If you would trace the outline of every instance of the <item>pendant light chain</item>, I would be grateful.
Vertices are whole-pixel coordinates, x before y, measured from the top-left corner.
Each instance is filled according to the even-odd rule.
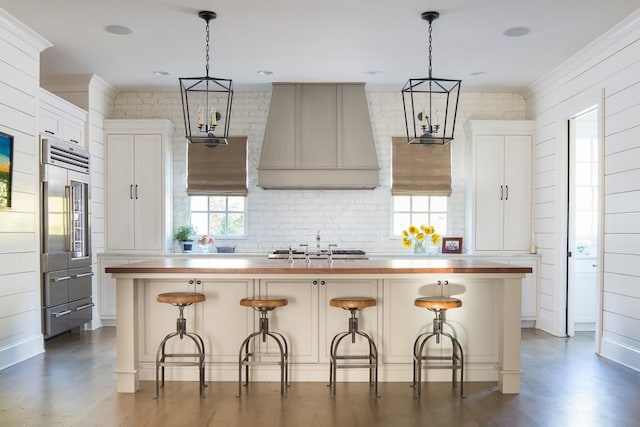
[[[432,78],[432,24],[430,19],[429,23],[428,36],[429,34],[428,41],[428,70],[428,74],[429,78]]]
[[[209,77],[209,59],[210,59],[209,55],[209,51],[210,31],[209,20],[206,20],[206,57],[205,55],[206,63],[206,76]]]

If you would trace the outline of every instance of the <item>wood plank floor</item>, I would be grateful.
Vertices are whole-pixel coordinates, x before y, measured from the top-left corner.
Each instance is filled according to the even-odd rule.
[[[522,378],[522,389],[520,395],[500,395],[494,383],[466,383],[467,399],[461,400],[457,390],[447,383],[425,383],[421,400],[412,399],[412,390],[407,383],[380,383],[380,399],[371,396],[368,385],[359,383],[338,384],[336,399],[330,399],[328,388],[322,383],[293,383],[286,399],[280,399],[278,383],[254,383],[240,400],[235,397],[236,383],[209,383],[205,399],[198,399],[197,382],[168,382],[161,399],[153,400],[153,382],[143,382],[141,391],[133,395],[115,393],[115,328],[103,328],[97,331],[70,334],[47,342],[47,352],[0,372],[0,426],[281,426],[285,427],[330,426],[614,426],[640,426],[640,373],[599,357],[593,353],[593,333],[579,333],[572,339],[557,338],[532,330],[524,330],[522,363],[525,373]]]

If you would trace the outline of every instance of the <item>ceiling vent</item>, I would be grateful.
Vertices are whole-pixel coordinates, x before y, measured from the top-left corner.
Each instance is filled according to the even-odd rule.
[[[258,185],[266,189],[373,189],[379,184],[379,169],[366,96],[363,83],[274,83],[258,171]]]

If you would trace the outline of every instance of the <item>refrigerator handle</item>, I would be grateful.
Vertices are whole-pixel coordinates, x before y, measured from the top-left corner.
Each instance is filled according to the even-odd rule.
[[[71,186],[65,185],[65,204],[64,209],[66,209],[65,216],[66,214],[66,220],[64,226],[68,229],[66,230],[67,242],[67,252],[71,252],[73,243],[72,240],[73,239],[72,232],[72,208],[73,204],[72,197],[72,190]]]

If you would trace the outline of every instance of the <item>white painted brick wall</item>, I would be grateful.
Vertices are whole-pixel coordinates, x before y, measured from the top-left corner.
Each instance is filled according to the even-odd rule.
[[[232,135],[248,135],[248,155],[249,177],[247,216],[248,230],[246,239],[231,240],[220,244],[236,245],[239,252],[265,252],[273,249],[306,243],[314,245],[316,232],[320,231],[323,244],[336,243],[341,247],[362,248],[370,252],[396,252],[405,251],[398,240],[391,239],[391,202],[390,185],[391,137],[402,135],[405,131],[400,92],[368,92],[367,96],[380,169],[380,186],[373,190],[265,190],[257,186],[257,169],[270,99],[270,92],[235,92],[231,128]],[[449,231],[449,236],[463,236],[465,219],[464,195],[466,137],[463,131],[463,124],[470,119],[525,119],[525,102],[520,95],[508,93],[461,93],[456,128],[456,139],[452,144],[452,189]],[[117,96],[114,107],[114,118],[146,119],[165,118],[175,123],[174,149],[174,224],[186,223],[188,216],[188,201],[185,189],[186,146],[181,102],[179,92],[126,92]]]

